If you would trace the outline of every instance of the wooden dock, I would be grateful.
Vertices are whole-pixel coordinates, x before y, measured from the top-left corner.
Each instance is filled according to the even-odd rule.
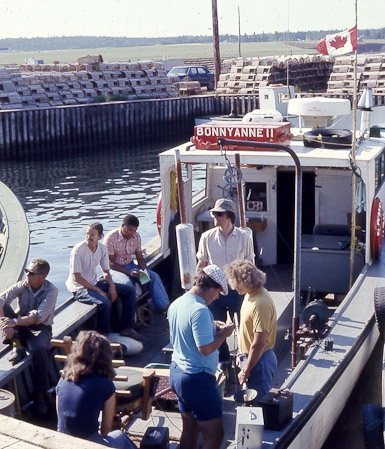
[[[73,105],[32,109],[0,110],[0,150],[2,159],[23,159],[30,156],[56,157],[66,151],[85,149],[107,144],[134,144],[138,145],[168,141],[172,138],[186,139],[191,136],[195,118],[200,116],[228,114],[232,111],[237,114],[244,114],[258,107],[258,95],[201,95],[190,97],[127,101],[82,105]]]

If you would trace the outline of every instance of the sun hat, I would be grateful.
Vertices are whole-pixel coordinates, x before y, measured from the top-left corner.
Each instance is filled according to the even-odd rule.
[[[209,265],[203,268],[204,273],[208,275],[214,281],[221,286],[222,290],[221,294],[225,295],[225,297],[228,293],[228,285],[227,280],[225,274],[222,269],[215,265]]]
[[[231,200],[222,198],[217,200],[214,206],[210,211],[213,212],[231,212],[235,214],[236,214],[236,212],[235,203]]]

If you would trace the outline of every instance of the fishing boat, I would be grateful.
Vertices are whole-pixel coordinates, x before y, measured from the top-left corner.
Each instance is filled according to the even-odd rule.
[[[195,269],[195,247],[202,232],[212,225],[210,210],[218,197],[229,197],[236,201],[239,208],[238,225],[250,229],[253,235],[257,265],[269,273],[268,287],[277,306],[278,320],[276,349],[281,367],[273,386],[291,395],[293,402],[290,418],[279,430],[266,428],[258,420],[254,447],[299,448],[321,448],[341,413],[367,362],[373,358],[381,371],[382,360],[377,354],[383,345],[375,318],[373,300],[375,288],[385,285],[385,268],[381,257],[383,233],[383,214],[385,166],[385,131],[380,127],[367,126],[357,133],[357,147],[353,162],[349,133],[327,128],[337,109],[345,109],[338,100],[304,99],[291,107],[299,113],[301,128],[294,130],[288,122],[213,122],[196,126],[192,140],[160,154],[161,189],[156,216],[159,235],[144,247],[149,266],[164,274],[165,283],[176,284],[171,275],[178,256],[175,229],[181,221],[192,230],[192,239],[179,236],[179,264],[182,268],[181,286],[188,289]],[[56,310],[54,336],[76,335],[80,328],[94,318],[95,307],[78,303],[71,299]],[[26,408],[31,398],[31,387],[28,381],[31,361],[27,358],[18,365],[2,372],[4,378],[0,387],[12,389],[18,385],[18,404]],[[352,173],[362,181],[354,193],[361,210],[352,215]],[[230,441],[224,445],[231,447],[245,447],[239,438],[235,438],[236,424],[233,416]],[[357,222],[355,245],[350,250],[351,215]],[[50,374],[55,386],[61,365],[54,365]],[[326,298],[335,311],[331,315],[321,298]],[[318,124],[323,129],[311,129]],[[183,191],[183,201],[177,201]],[[293,276],[286,276],[292,270]]]
[[[27,220],[23,209],[18,199],[14,194],[4,183],[0,182],[0,285],[3,290],[7,288],[21,278],[28,254],[29,250],[29,230]]]
[[[256,263],[279,280],[288,266],[293,267],[293,287],[283,288],[281,283],[269,283],[269,289],[277,305],[279,318],[276,351],[283,354],[288,335],[292,342],[289,368],[281,363],[287,374],[277,389],[290,393],[293,400],[293,410],[289,420],[278,429],[263,428],[252,447],[236,438],[230,447],[321,448],[341,413],[371,356],[375,358],[374,364],[381,373],[383,342],[375,319],[374,294],[376,289],[385,285],[385,265],[381,256],[384,227],[383,206],[385,199],[385,129],[370,126],[363,119],[363,128],[357,131],[352,155],[352,132],[345,130],[330,130],[327,126],[335,111],[351,107],[348,100],[314,98],[289,100],[289,112],[299,115],[301,128],[293,129],[288,122],[257,122],[249,123],[214,121],[196,126],[191,141],[160,154],[161,195],[156,216],[161,240],[160,256],[176,256],[169,242],[176,218],[183,207],[182,223],[191,226],[193,237],[187,230],[179,245],[182,287],[189,288],[195,267],[194,254],[201,233],[212,225],[210,209],[219,197],[231,198],[238,203],[240,225],[252,230],[256,255]],[[381,389],[373,380],[372,389],[363,400],[371,401]],[[177,192],[184,197],[178,210],[176,199]],[[355,436],[357,447],[363,447],[363,441]],[[325,305],[324,298],[332,305],[333,312]],[[249,426],[261,424],[255,421]]]

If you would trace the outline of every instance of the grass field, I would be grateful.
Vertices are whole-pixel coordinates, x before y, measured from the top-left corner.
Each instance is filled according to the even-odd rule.
[[[45,63],[52,63],[57,60],[61,63],[76,62],[78,58],[89,54],[93,55],[97,54],[101,54],[106,62],[124,61],[133,60],[162,60],[164,55],[168,55],[168,59],[199,58],[213,57],[213,46],[210,44],[189,44],[185,45],[168,45],[110,48],[100,48],[73,50],[51,51],[25,52],[12,52],[0,51],[0,64],[24,64],[26,58],[37,57],[42,58]],[[305,54],[312,54],[316,53],[315,47],[316,43],[314,42],[313,49],[309,48],[304,49],[298,47],[299,42],[292,45],[280,42],[269,42],[267,43],[246,43],[242,44],[241,49],[242,57],[252,57]],[[238,57],[238,44],[221,44],[220,51],[222,57]],[[307,42],[307,48],[313,43]]]
[[[178,45],[166,45],[108,48],[102,48],[71,50],[53,51],[21,52],[12,52],[0,51],[0,64],[23,64],[26,58],[36,57],[42,58],[48,64],[58,60],[61,63],[70,63],[77,62],[77,58],[90,54],[90,55],[101,54],[106,62],[145,60],[162,60],[165,54],[170,59],[197,58],[199,57],[204,58],[213,57],[213,48],[212,44],[183,44]],[[255,43],[243,43],[241,47],[242,57],[256,57],[286,55],[294,55],[313,54],[317,53],[316,48],[317,42],[311,42],[293,42],[289,43],[279,42]],[[238,44],[228,44],[222,43],[220,47],[220,52],[222,57],[238,57]],[[385,40],[375,40],[371,41],[367,40],[362,46],[363,51],[369,51],[380,52],[385,46]]]

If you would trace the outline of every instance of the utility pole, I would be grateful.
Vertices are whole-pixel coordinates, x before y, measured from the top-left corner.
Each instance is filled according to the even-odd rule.
[[[216,88],[219,80],[219,76],[221,72],[221,64],[219,44],[219,36],[218,23],[217,4],[217,0],[212,0],[212,15],[213,35],[213,39],[214,61],[215,84]]]
[[[238,57],[241,58],[241,31],[240,14],[240,9],[238,5]]]

